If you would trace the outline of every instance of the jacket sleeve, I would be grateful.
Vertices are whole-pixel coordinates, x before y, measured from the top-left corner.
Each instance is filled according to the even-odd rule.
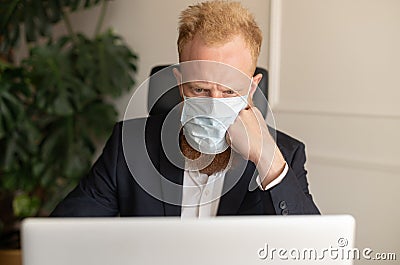
[[[298,146],[290,160],[286,157],[289,167],[288,172],[282,181],[274,187],[270,189],[271,197],[274,205],[275,211],[278,214],[286,215],[291,214],[321,214],[313,201],[312,196],[309,192],[307,178],[307,172],[304,166],[306,161],[305,148],[304,143],[299,143]]]
[[[117,165],[120,154],[121,136],[121,125],[119,122],[114,128],[113,132],[106,144],[101,155],[91,169],[88,175],[81,180],[76,188],[71,192],[67,196],[64,200],[59,203],[50,216],[55,217],[106,217],[118,215],[118,206],[116,181],[117,175]]]

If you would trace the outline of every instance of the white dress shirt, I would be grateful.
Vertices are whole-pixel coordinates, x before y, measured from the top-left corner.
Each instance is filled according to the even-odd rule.
[[[203,174],[198,171],[185,170],[183,178],[182,206],[181,209],[181,218],[196,218],[212,217],[216,216],[223,186],[226,170],[215,173],[209,176],[207,174]],[[281,182],[288,172],[288,166],[286,162],[283,172],[263,189],[258,175],[256,180],[261,190],[268,190]]]

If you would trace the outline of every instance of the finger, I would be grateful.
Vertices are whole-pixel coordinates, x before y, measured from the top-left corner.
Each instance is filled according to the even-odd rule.
[[[251,110],[255,113],[256,116],[262,119],[264,119],[264,118],[261,112],[257,107],[253,106],[252,108],[251,106]]]
[[[239,116],[240,114],[245,115],[249,115],[251,113],[255,114],[254,113],[253,107],[254,109],[254,107],[248,105],[248,106],[239,112]]]
[[[265,123],[265,121],[264,117],[261,112],[257,107],[252,107],[251,110],[257,119],[259,124]]]

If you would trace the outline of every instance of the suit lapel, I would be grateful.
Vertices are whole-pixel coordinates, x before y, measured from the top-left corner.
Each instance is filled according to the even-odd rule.
[[[181,214],[182,191],[183,179],[183,170],[173,165],[167,158],[162,151],[160,162],[160,172],[165,179],[161,179],[161,184],[163,200],[164,208],[166,216],[180,216]]]
[[[180,216],[181,214],[182,193],[183,177],[184,160],[179,147],[179,134],[181,126],[179,112],[175,111],[169,114],[164,121],[161,135],[160,156],[160,172],[163,177],[161,181],[162,194],[165,213],[166,216]]]
[[[249,184],[255,171],[255,167],[253,163],[243,159],[239,154],[233,153],[234,157],[231,169],[227,171],[225,176],[223,188],[217,215],[236,215],[248,190]]]

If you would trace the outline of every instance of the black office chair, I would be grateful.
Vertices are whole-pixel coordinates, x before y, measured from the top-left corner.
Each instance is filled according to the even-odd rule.
[[[168,70],[160,71],[171,65],[160,65],[152,68],[150,75],[148,97],[148,109],[149,115],[167,114],[178,104],[182,101],[178,88],[176,84],[176,80],[172,72]],[[268,99],[268,73],[266,69],[257,67],[254,74],[255,75],[260,73],[264,76],[258,86],[259,88],[255,93],[253,99],[255,106],[259,108],[261,112],[265,117],[268,108],[265,100]],[[152,78],[157,72],[156,78]],[[163,93],[163,96],[159,96]],[[160,90],[161,87],[163,91]]]

